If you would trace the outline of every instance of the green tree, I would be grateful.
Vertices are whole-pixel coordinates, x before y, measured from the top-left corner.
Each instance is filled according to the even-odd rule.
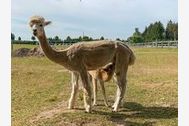
[[[35,41],[36,39],[33,35],[31,38],[32,41]]]
[[[59,36],[55,36],[54,39],[56,41],[60,41],[60,40]]]
[[[15,36],[12,32],[11,35],[11,52],[13,49],[13,41],[15,40]]]
[[[135,31],[132,36],[127,39],[129,42],[134,43],[140,43],[144,42],[144,39],[141,33],[140,33],[138,28],[135,28]]]
[[[163,24],[159,21],[160,22],[155,22],[155,23],[153,27],[153,31],[152,31],[154,36],[153,37],[153,38],[151,39],[156,40],[160,41],[164,39],[164,35],[163,35],[165,30],[164,29]]]
[[[87,36],[83,36],[83,41],[90,41],[89,37]]]
[[[64,43],[72,43],[72,40],[70,36],[66,36],[68,37],[64,40]]]
[[[15,40],[15,36],[12,32],[11,34],[11,39],[12,41]]]
[[[116,41],[121,41],[120,38],[116,38]]]
[[[82,40],[82,38],[83,37],[79,36],[78,41],[81,42]]]
[[[53,38],[53,42],[51,42],[55,44],[56,43],[57,44],[61,42],[61,38],[60,40],[59,36],[56,36]]]
[[[134,31],[133,36],[140,36],[142,34],[140,33],[138,28],[135,28],[135,33]]]
[[[49,43],[51,43],[53,40],[53,38],[51,37],[48,38]]]
[[[18,40],[21,41],[21,37],[19,35]]]
[[[165,30],[163,25],[159,20],[158,22],[152,23],[147,27],[145,27],[145,29],[143,33],[142,34],[142,35],[144,39],[144,41],[147,41],[145,42],[150,41],[156,41],[156,40],[160,41],[165,39],[165,35],[163,34],[165,34]]]
[[[102,36],[101,35],[100,40],[104,40],[104,37]]]
[[[36,40],[35,42],[36,38],[33,36],[32,35],[31,39],[33,42],[33,44],[37,44]]]
[[[89,41],[93,41],[93,38],[91,37],[90,36]]]
[[[174,23],[170,20],[167,24],[166,31],[165,29],[166,36],[166,40],[178,40],[178,23]]]
[[[67,36],[66,40],[69,41],[71,41],[72,40],[70,36]]]

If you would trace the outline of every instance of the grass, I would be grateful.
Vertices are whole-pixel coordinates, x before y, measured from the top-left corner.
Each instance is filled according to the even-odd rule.
[[[90,114],[84,112],[82,91],[79,92],[77,99],[76,110],[67,110],[67,102],[69,98],[71,89],[70,80],[70,74],[61,66],[49,61],[46,57],[40,58],[35,57],[19,58],[13,57],[12,60],[12,125],[15,126],[65,126],[69,125],[96,126],[113,126],[117,125],[138,126],[177,126],[178,108],[178,89],[177,91],[178,82],[177,75],[178,77],[177,64],[178,57],[177,54],[177,49],[151,48],[133,48],[137,58],[135,65],[129,67],[127,91],[123,103],[123,107],[121,107],[117,113],[112,113],[110,108],[105,107],[103,103],[102,94],[100,90],[97,98],[99,105],[94,107],[93,108],[93,112]],[[109,103],[113,104],[116,89],[116,85],[111,81],[105,84]],[[16,45],[16,48],[23,47],[26,45]],[[34,46],[30,46],[31,49]]]

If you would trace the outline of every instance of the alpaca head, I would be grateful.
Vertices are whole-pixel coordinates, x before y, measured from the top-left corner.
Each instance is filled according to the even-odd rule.
[[[29,24],[33,32],[33,35],[38,37],[44,35],[44,26],[48,25],[52,22],[50,21],[45,21],[45,19],[43,17],[39,16],[32,16],[30,19],[30,20]]]

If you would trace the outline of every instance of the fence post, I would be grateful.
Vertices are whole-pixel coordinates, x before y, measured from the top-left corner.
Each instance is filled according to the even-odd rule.
[[[170,41],[168,41],[168,49],[170,46]]]

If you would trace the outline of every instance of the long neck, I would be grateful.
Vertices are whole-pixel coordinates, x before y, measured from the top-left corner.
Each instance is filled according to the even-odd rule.
[[[66,52],[64,51],[58,51],[53,49],[48,43],[45,33],[45,30],[42,35],[38,36],[37,36],[39,40],[40,44],[41,47],[46,56],[51,60],[57,63],[62,64],[62,62],[66,62],[67,61]]]

